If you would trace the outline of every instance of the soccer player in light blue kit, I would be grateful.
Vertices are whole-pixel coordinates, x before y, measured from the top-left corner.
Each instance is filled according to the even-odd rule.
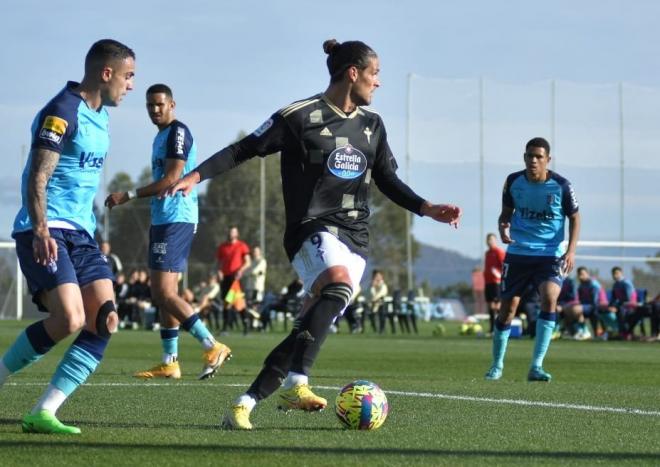
[[[31,151],[22,177],[22,206],[15,219],[12,235],[16,241],[17,256],[38,310],[50,313],[48,317],[28,326],[0,359],[0,386],[12,374],[37,361],[57,343],[71,334],[80,332],[63,357],[45,392],[32,411],[23,417],[23,432],[73,434],[80,434],[79,428],[62,424],[55,415],[59,407],[96,369],[102,358],[112,332],[116,331],[118,320],[114,300],[112,271],[93,238],[96,222],[93,212],[93,204],[109,145],[107,106],[118,106],[124,95],[133,88],[135,54],[130,48],[114,40],[106,39],[94,43],[86,56],[84,77],[80,83],[70,82],[39,112],[33,122]]]
[[[178,293],[178,275],[186,270],[187,261],[198,220],[198,198],[195,189],[187,197],[180,193],[170,198],[159,198],[155,196],[191,171],[196,165],[197,148],[190,131],[186,125],[176,119],[174,111],[176,106],[171,89],[165,84],[156,84],[149,87],[146,93],[146,106],[150,118],[159,130],[153,142],[152,155],[152,183],[134,191],[113,193],[109,194],[104,204],[109,208],[125,203],[137,197],[151,197],[151,219],[149,257],[152,297],[161,312],[161,342],[163,350],[162,363],[148,370],[135,373],[136,377],[148,379],[155,378],[165,378],[180,379],[181,373],[178,358],[178,334],[180,325],[194,336],[204,347],[203,359],[204,363],[199,379],[211,378],[226,359],[232,355],[228,346],[216,341],[194,310]]]
[[[506,180],[503,191],[502,211],[499,217],[499,230],[502,241],[508,246],[503,268],[501,289],[502,304],[496,320],[493,338],[493,362],[485,378],[489,380],[499,380],[502,375],[504,358],[509,338],[511,323],[523,293],[528,285],[538,288],[541,299],[541,311],[537,320],[535,342],[532,361],[528,376],[528,381],[550,381],[552,376],[543,369],[542,364],[551,340],[556,321],[556,307],[563,277],[573,270],[580,225],[579,207],[570,181],[547,169],[550,158],[550,145],[544,138],[534,138],[527,143],[524,155],[526,169],[509,175]],[[569,221],[569,240],[566,252],[563,245],[566,217]]]

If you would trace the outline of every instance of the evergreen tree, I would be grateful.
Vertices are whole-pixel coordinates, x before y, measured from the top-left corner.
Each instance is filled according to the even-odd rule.
[[[405,289],[407,285],[406,225],[406,211],[385,197],[374,185],[371,190],[370,207],[371,211],[370,224],[370,253],[369,262],[370,267],[382,270],[391,289]],[[419,245],[413,236],[412,243],[412,261],[418,256]]]

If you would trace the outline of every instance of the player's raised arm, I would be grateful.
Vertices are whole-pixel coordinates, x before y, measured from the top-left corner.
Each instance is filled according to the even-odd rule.
[[[185,160],[175,159],[168,159],[166,163],[165,173],[164,177],[152,183],[133,191],[110,193],[105,201],[105,206],[111,209],[115,206],[123,204],[135,198],[144,198],[159,195],[162,191],[167,189],[179,180],[184,169],[185,164]]]
[[[462,214],[462,211],[460,207],[450,204],[433,204],[427,201],[422,204],[420,211],[421,215],[430,217],[439,222],[446,223],[457,228]]]
[[[57,244],[50,236],[47,224],[47,198],[46,187],[60,158],[60,153],[55,151],[41,148],[37,148],[32,150],[27,193],[27,209],[32,223],[34,235],[33,244],[33,253],[35,261],[40,264],[45,265],[52,260],[57,260]]]
[[[374,166],[374,179],[381,192],[396,204],[418,215],[427,216],[439,222],[446,223],[457,228],[462,212],[460,207],[449,204],[434,204],[425,200],[418,195],[396,175],[397,164],[387,142],[385,129],[383,128],[376,162]]]
[[[172,196],[180,190],[185,196],[200,182],[214,177],[230,170],[255,156],[263,157],[278,151],[282,148],[288,128],[284,119],[279,113],[275,113],[256,130],[239,141],[222,149],[207,159],[187,175],[161,192],[159,197]]]

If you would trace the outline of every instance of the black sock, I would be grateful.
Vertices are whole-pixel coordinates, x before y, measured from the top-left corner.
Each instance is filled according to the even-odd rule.
[[[344,284],[330,284],[324,288],[319,299],[301,319],[294,348],[291,371],[302,374],[308,375],[321,347],[327,336],[331,324],[346,306],[352,294],[351,288]]]
[[[328,333],[329,327],[337,315],[345,308],[352,293],[350,286],[343,284],[330,284],[324,288],[318,301],[295,323],[292,331],[266,358],[263,368],[246,393],[258,401],[269,396],[277,390],[290,370],[302,374],[308,374]]]
[[[297,331],[293,330],[282,342],[272,350],[265,360],[264,366],[252,384],[247,391],[247,394],[259,401],[268,397],[280,387],[290,368]]]

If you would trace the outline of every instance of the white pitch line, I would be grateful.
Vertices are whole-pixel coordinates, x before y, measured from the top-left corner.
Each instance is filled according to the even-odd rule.
[[[553,408],[585,411],[660,417],[660,411],[647,410],[632,408],[597,406],[566,403],[494,398],[434,393],[389,390],[385,393],[407,397],[429,398],[464,401],[535,407]],[[87,383],[83,386],[92,387],[136,387],[140,386],[155,387],[199,387],[205,383],[179,382],[172,382],[159,383],[153,382],[135,383],[123,382],[111,383]],[[45,383],[16,383],[10,382],[5,385],[14,386],[44,386]],[[247,387],[249,384],[227,383],[221,383],[216,386],[233,387]],[[339,391],[340,387],[318,385],[314,388]]]

